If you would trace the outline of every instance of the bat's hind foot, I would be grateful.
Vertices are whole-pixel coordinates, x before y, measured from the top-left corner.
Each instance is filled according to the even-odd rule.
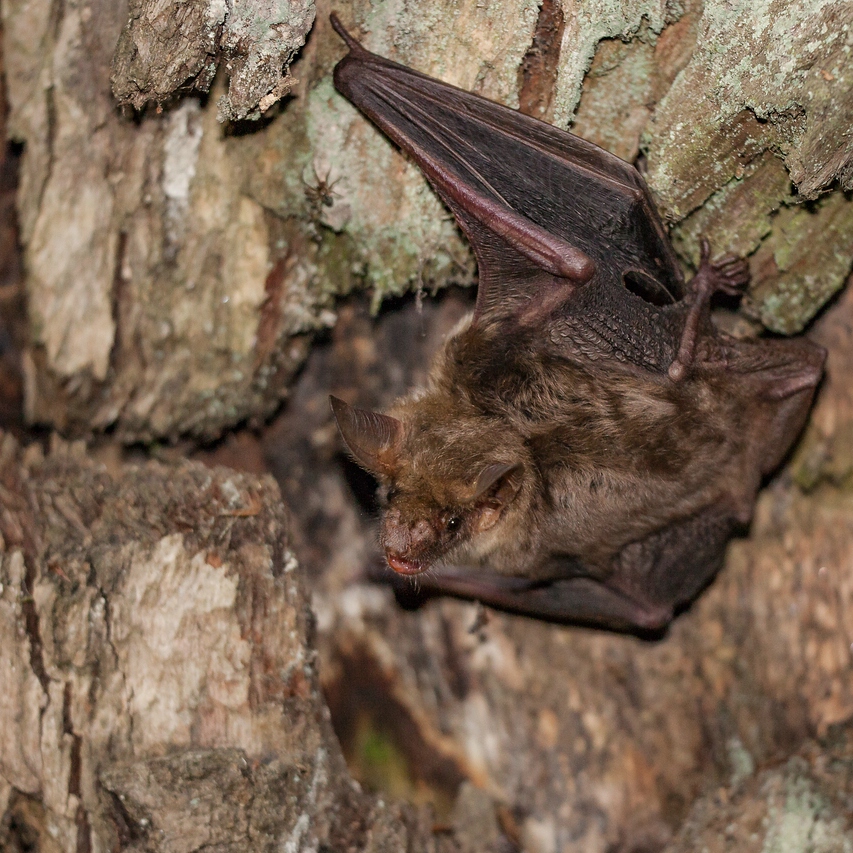
[[[708,302],[714,293],[721,291],[729,295],[736,296],[741,294],[749,283],[750,277],[749,265],[746,259],[731,255],[727,255],[712,264],[709,259],[710,249],[709,242],[703,238],[701,250],[701,261],[697,274],[691,282],[691,288],[698,298],[703,299]]]
[[[734,296],[741,294],[750,281],[749,265],[745,259],[728,254],[716,262],[710,262],[710,243],[704,237],[701,241],[700,264],[697,273],[690,283],[690,306],[676,357],[668,369],[669,378],[673,381],[681,381],[687,374],[689,369],[694,363],[701,324],[709,309],[711,299],[715,293],[722,292]]]

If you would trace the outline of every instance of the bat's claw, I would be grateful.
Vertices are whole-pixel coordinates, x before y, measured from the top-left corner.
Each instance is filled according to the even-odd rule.
[[[730,295],[737,295],[743,292],[750,280],[750,271],[748,262],[744,259],[733,256],[727,256],[711,265],[712,272],[717,290],[721,290]]]
[[[716,292],[721,291],[729,295],[735,296],[743,292],[750,280],[749,264],[745,259],[729,254],[714,262],[710,261],[710,243],[706,238],[702,238],[700,246],[700,264],[696,275],[691,283],[694,293],[701,298],[703,296],[707,299]]]
[[[677,355],[669,367],[668,372],[669,378],[675,382],[680,382],[686,377],[695,359],[700,327],[703,316],[706,316],[712,296],[720,291],[733,296],[741,294],[749,282],[750,276],[749,266],[746,260],[733,255],[727,255],[715,262],[710,261],[711,250],[709,241],[703,237],[700,244],[700,264],[696,274],[690,283],[692,299],[685,323]]]

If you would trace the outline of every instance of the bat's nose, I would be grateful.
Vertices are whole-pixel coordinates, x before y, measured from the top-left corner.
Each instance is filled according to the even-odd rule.
[[[403,574],[415,574],[424,570],[424,566],[419,558],[434,541],[434,533],[428,522],[422,519],[409,524],[404,523],[397,512],[390,510],[386,515],[381,538],[388,562],[392,569]]]
[[[420,550],[434,538],[434,534],[428,522],[424,520],[419,520],[411,524],[407,524],[400,519],[398,514],[389,511],[385,519],[383,534],[383,544],[387,550],[391,550],[402,554],[407,552]]]
[[[417,549],[424,546],[434,538],[433,530],[429,523],[423,520],[419,520],[415,524],[411,525],[408,532],[412,549]]]

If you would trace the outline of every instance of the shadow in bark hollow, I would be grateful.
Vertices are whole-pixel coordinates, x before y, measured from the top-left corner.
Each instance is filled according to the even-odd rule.
[[[407,708],[394,700],[393,685],[374,657],[365,650],[355,648],[335,650],[335,669],[339,676],[324,684],[324,691],[331,713],[334,727],[342,746],[349,767],[359,781],[371,790],[379,790],[414,801],[431,801],[440,816],[448,814],[461,784],[468,776],[457,763],[423,738],[422,730]]]

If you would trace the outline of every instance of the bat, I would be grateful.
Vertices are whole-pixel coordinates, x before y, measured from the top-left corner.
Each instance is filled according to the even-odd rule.
[[[738,294],[749,283],[748,263],[730,255],[714,262],[705,239],[696,275],[686,283],[647,186],[632,165],[565,131],[370,53],[332,16],[332,25],[350,49],[334,70],[334,86],[418,165],[468,237],[479,267],[476,308],[438,352],[427,383],[382,413],[360,409],[332,396],[332,412],[353,460],[378,479],[384,502],[379,538],[388,564],[399,577],[418,577],[428,592],[476,599],[491,606],[548,620],[587,624],[618,630],[660,631],[709,584],[721,565],[728,538],[749,524],[761,480],[778,466],[803,427],[825,360],[825,350],[806,339],[737,339],[715,328],[709,307],[714,293]]]

